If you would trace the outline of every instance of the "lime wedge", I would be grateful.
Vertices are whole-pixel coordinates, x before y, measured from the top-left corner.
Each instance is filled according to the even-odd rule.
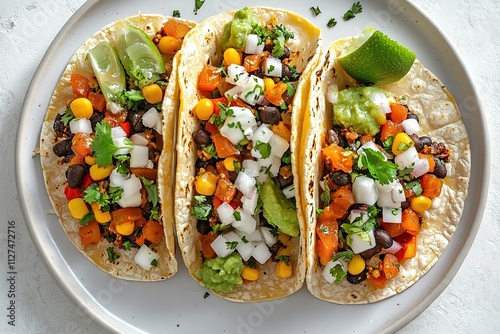
[[[124,70],[113,47],[108,42],[101,42],[88,51],[87,56],[90,60],[91,65],[105,99],[110,104],[116,100],[116,95],[117,93],[126,89],[126,79]]]
[[[361,35],[357,38],[342,51],[338,58],[341,65],[350,76],[362,83],[368,85],[379,85],[393,83],[399,80],[407,74],[416,58],[416,56],[413,52],[373,27],[368,27],[362,31]]]
[[[164,60],[156,46],[145,32],[138,28],[127,24],[125,33],[118,38],[117,49],[119,57],[127,73],[134,82],[141,88],[158,80],[160,74],[166,72]]]

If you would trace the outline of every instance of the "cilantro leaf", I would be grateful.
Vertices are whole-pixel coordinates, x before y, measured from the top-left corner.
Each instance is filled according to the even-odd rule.
[[[61,118],[61,120],[66,127],[72,119],[73,120],[75,117],[71,109],[68,107],[62,115]]]
[[[172,16],[178,18],[181,16],[180,11],[178,10],[173,10]]]
[[[290,256],[284,255],[280,255],[282,256],[277,257],[278,262],[283,262],[287,265],[290,265]]]
[[[335,26],[337,23],[336,19],[334,18],[330,18],[327,24],[327,27],[331,27],[330,28]]]
[[[142,176],[139,176],[142,182],[146,189],[148,196],[148,201],[152,203],[153,207],[155,207],[159,204],[158,186],[156,182],[152,180],[150,180]]]
[[[319,6],[315,7],[310,7],[310,8],[312,11],[313,12],[314,16],[318,16],[321,12],[321,10],[320,10]]]
[[[347,262],[348,262],[353,258],[354,254],[352,251],[353,250],[346,250],[344,251],[338,252],[332,257],[332,261],[337,261],[335,260],[341,259]]]
[[[99,167],[107,167],[113,164],[113,155],[118,149],[123,148],[132,148],[133,146],[132,142],[128,139],[124,140],[125,147],[118,147],[114,145],[113,140],[111,134],[111,126],[107,123],[102,121],[96,124],[95,135],[92,142],[91,147],[92,151],[94,155],[95,161]]]
[[[405,188],[409,190],[412,190],[415,195],[418,196],[422,194],[423,190],[423,189],[420,182],[418,180],[414,180],[405,184]]]
[[[201,10],[201,8],[205,2],[205,0],[195,0],[195,7],[193,11],[196,16],[198,11],[200,8]]]
[[[131,244],[129,240],[123,242],[123,246],[125,250],[130,250],[131,248]]]
[[[105,250],[107,251],[108,259],[110,263],[114,263],[120,256],[119,255],[115,253],[115,251],[113,247],[109,247]]]
[[[158,263],[157,259],[153,259],[150,264],[151,264],[151,265],[156,267],[158,264]]]
[[[128,175],[130,172],[127,163],[130,159],[130,155],[121,154],[119,155],[115,155],[116,165],[117,172],[124,175]]]
[[[324,183],[324,190],[321,194],[320,196],[320,200],[323,202],[323,206],[326,207],[328,206],[330,202],[330,198],[331,194],[330,189],[328,183],[328,182],[325,178]]]
[[[372,206],[367,209],[366,220],[364,212],[351,223],[343,223],[340,228],[345,231],[348,235],[347,240],[348,245],[350,246],[352,242],[352,234],[357,234],[359,238],[365,241],[371,241],[367,231],[373,230],[377,224],[377,217],[380,210],[376,206]]]
[[[191,215],[195,217],[200,220],[206,220],[210,215],[212,211],[212,207],[207,201],[207,200],[206,196],[194,196],[195,202],[195,204],[191,207],[190,211]]]
[[[357,14],[362,12],[362,4],[361,6],[360,2],[354,2],[352,6],[352,10],[354,14]]]
[[[134,90],[126,91],[124,90],[117,93],[117,102],[123,107],[125,107],[130,110],[138,110],[144,108],[147,104],[147,103],[141,91],[139,90]]]
[[[382,153],[369,148],[364,148],[362,154],[358,158],[358,167],[363,170],[367,170],[370,177],[374,179],[379,181],[383,185],[388,184],[397,178],[398,169],[398,165],[392,162],[386,160]]]
[[[90,213],[86,213],[80,220],[80,226],[87,226],[91,221],[95,219],[95,218],[94,214]]]
[[[236,249],[237,245],[238,245],[238,241],[227,241],[229,242],[225,242],[226,246],[227,249],[232,250]]]
[[[123,189],[120,187],[109,187],[108,192],[100,189],[97,183],[93,183],[87,187],[84,191],[84,195],[83,200],[89,204],[96,203],[100,206],[103,211],[108,211],[111,204],[115,203],[120,200],[123,192]]]
[[[340,283],[342,280],[347,274],[347,273],[344,268],[340,263],[339,263],[330,269],[330,272],[331,276],[335,278],[335,283]]]
[[[258,141],[256,141],[256,143],[254,147],[254,149],[260,153],[263,159],[265,159],[269,157],[271,153],[271,147],[269,143],[262,142]]]

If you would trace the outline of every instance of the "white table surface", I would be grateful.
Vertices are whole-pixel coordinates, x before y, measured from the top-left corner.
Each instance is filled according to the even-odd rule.
[[[9,0],[0,0],[0,174],[0,311],[0,333],[102,333],[103,329],[82,312],[78,307],[58,285],[37,253],[26,227],[16,190],[14,163],[16,129],[23,100],[32,77],[50,43],[70,16],[83,4],[84,0],[53,1]],[[500,333],[500,291],[498,281],[500,277],[500,216],[496,210],[500,202],[500,174],[497,168],[492,168],[488,200],[480,229],[467,257],[455,277],[446,289],[423,313],[402,329],[398,333]],[[500,127],[496,97],[498,98],[500,46],[497,39],[500,34],[500,7],[491,0],[421,0],[413,1],[448,37],[464,61],[482,100],[490,131],[493,135]],[[8,310],[10,300],[7,261],[7,225],[15,223],[16,239],[15,249],[17,270],[16,283],[16,327],[9,325]],[[491,159],[492,167],[500,163],[500,155],[493,153]],[[491,141],[491,152],[496,152],[499,146],[497,142]]]

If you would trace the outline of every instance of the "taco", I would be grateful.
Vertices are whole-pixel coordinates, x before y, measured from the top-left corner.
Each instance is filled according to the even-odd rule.
[[[40,143],[41,163],[47,191],[54,209],[66,234],[79,251],[99,268],[115,277],[131,280],[154,281],[170,277],[177,272],[173,225],[172,190],[157,182],[158,177],[168,183],[172,181],[175,119],[178,106],[178,92],[176,74],[178,58],[176,54],[182,43],[184,35],[194,26],[193,22],[156,15],[141,14],[112,23],[89,38],[73,55],[53,93],[41,131]]]
[[[342,304],[356,304],[376,302],[404,291],[425,274],[436,262],[447,246],[460,220],[466,196],[470,171],[470,156],[469,139],[456,102],[438,78],[416,60],[407,74],[397,82],[380,86],[363,86],[344,71],[337,58],[340,54],[356,38],[346,38],[333,43],[323,50],[317,67],[312,71],[308,110],[305,116],[300,160],[304,162],[300,171],[302,181],[301,194],[304,200],[304,210],[308,226],[308,270],[306,276],[307,287],[314,296],[327,301]],[[368,113],[359,112],[361,103],[376,108]]]
[[[299,92],[308,88],[306,79],[317,60],[321,39],[321,31],[304,18],[287,11],[262,7],[246,8],[223,13],[204,20],[186,36],[179,65],[179,72],[181,103],[179,117],[177,143],[177,163],[175,199],[177,237],[184,261],[193,278],[220,296],[233,301],[262,301],[284,297],[298,290],[303,284],[305,273],[305,231],[298,193],[298,178],[293,176],[296,171],[296,139],[300,134],[299,124],[305,102]]]

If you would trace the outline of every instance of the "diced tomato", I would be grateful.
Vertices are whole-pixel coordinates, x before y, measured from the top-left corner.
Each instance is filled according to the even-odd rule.
[[[67,200],[70,201],[71,199],[83,197],[83,194],[80,188],[72,188],[68,185],[65,186],[64,193],[65,195]]]
[[[401,235],[394,238],[394,240],[398,242],[402,247],[399,251],[395,254],[398,259],[399,262],[403,261],[404,259],[408,259],[413,257],[416,255],[417,237],[408,233],[405,233]]]
[[[227,106],[228,102],[228,99],[225,97],[221,97],[219,98],[211,99],[214,107],[214,112],[218,117],[220,114],[220,112],[219,103],[224,104],[222,105]]]
[[[218,132],[218,127],[215,125],[209,122],[208,121],[205,125],[205,130],[212,135],[217,134]]]
[[[216,209],[224,202],[221,199],[216,196],[214,196],[212,204],[213,204],[214,208],[214,210],[218,210]]]
[[[86,97],[88,97],[90,90],[90,88],[89,79],[81,74],[73,73],[70,78],[70,82],[73,93],[75,98]]]
[[[246,72],[250,73],[260,69],[260,66],[263,55],[261,54],[253,54],[245,57],[243,62],[243,66],[245,67]]]
[[[84,175],[81,187],[84,190],[93,183],[95,182],[90,175],[88,173]]]
[[[239,153],[239,152],[231,142],[225,137],[219,133],[218,133],[210,135],[214,144],[218,157],[223,159],[224,158],[232,156],[240,154]]]
[[[222,74],[219,68],[211,65],[205,65],[199,75],[198,80],[198,86],[199,90],[206,92],[213,92],[217,87],[218,82],[222,79]]]
[[[131,207],[127,208],[122,208],[111,212],[113,224],[119,225],[123,223],[131,221],[135,221],[141,218],[143,218],[142,211],[140,208],[136,207]]]
[[[82,245],[85,246],[92,244],[98,243],[102,240],[102,236],[100,232],[99,223],[95,220],[90,221],[87,225],[81,226],[79,228],[79,234]]]
[[[93,108],[94,109],[100,112],[103,112],[106,106],[106,101],[103,94],[99,93],[96,93],[91,91],[88,95],[88,99],[91,101]]]
[[[378,270],[379,274],[376,278],[376,275],[372,273],[368,273],[367,276],[368,281],[370,281],[376,289],[383,289],[385,286],[387,280],[384,274],[379,271]]]
[[[382,270],[384,274],[386,279],[390,279],[398,275],[399,271],[399,262],[396,256],[392,254],[385,254],[384,258],[382,262]]]
[[[348,212],[350,207],[355,203],[354,194],[349,186],[342,186],[335,191],[331,194],[330,205],[329,203],[328,210],[334,213],[337,218],[335,219],[343,219],[347,218]],[[325,211],[327,210],[325,207]]]
[[[228,202],[228,203],[232,201],[236,194],[237,190],[235,186],[229,179],[225,178],[220,178],[217,184],[217,186],[215,192],[216,197],[217,197],[224,201],[224,202]]]
[[[401,223],[390,223],[380,222],[381,225],[384,230],[388,232],[391,237],[396,237],[404,233],[405,231],[403,228]]]
[[[125,132],[128,138],[130,135],[131,130],[131,126],[130,122],[127,121],[125,122],[118,123],[118,124]]]
[[[145,241],[145,237],[142,235],[138,237],[135,240],[135,241],[138,246],[142,246],[143,245]]]

